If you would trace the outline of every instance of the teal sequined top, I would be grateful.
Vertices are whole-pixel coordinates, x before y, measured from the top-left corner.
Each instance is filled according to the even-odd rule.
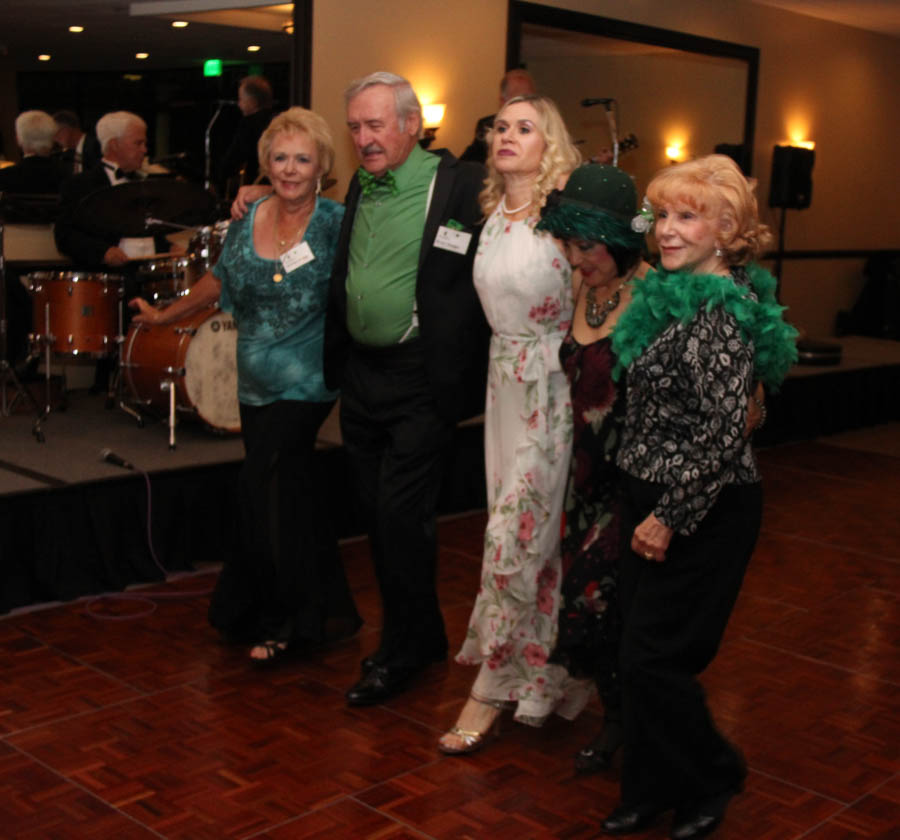
[[[344,208],[334,201],[319,197],[304,238],[316,258],[286,274],[278,261],[259,257],[253,245],[253,226],[257,208],[263,199],[253,204],[244,218],[231,223],[221,256],[212,272],[221,282],[220,307],[234,316],[238,328],[237,351],[238,398],[241,403],[258,406],[281,400],[328,402],[338,395],[325,387],[323,371],[323,337],[329,284]],[[284,275],[280,283],[272,280],[277,270]]]

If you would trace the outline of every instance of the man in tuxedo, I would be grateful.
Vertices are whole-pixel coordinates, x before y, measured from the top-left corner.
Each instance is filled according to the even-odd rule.
[[[15,122],[16,137],[23,154],[21,162],[12,166],[0,169],[0,192],[22,194],[58,194],[63,175],[63,171],[51,155],[56,127],[53,117],[43,111],[31,110],[20,113]]]
[[[130,112],[120,111],[106,114],[97,122],[96,131],[102,150],[102,158],[97,165],[71,177],[63,183],[61,191],[61,212],[54,229],[56,245],[60,252],[70,257],[77,268],[84,270],[99,270],[122,269],[134,258],[172,250],[164,235],[140,237],[126,237],[123,230],[108,222],[102,222],[79,211],[79,204],[83,199],[99,190],[141,178],[140,168],[147,153],[147,126],[143,119]],[[112,363],[109,358],[98,359],[92,392],[98,393],[106,390]],[[134,272],[124,270],[124,299],[129,300],[138,293]]]
[[[143,177],[139,171],[147,152],[147,126],[143,119],[133,113],[122,111],[105,114],[98,122],[96,128],[102,151],[102,160],[92,168],[73,176],[63,183],[61,191],[61,213],[54,230],[57,249],[71,258],[80,269],[123,267],[131,258],[169,250],[169,245],[164,237],[123,237],[123,230],[101,223],[78,212],[78,206],[82,199],[103,188],[128,182]]]
[[[52,114],[57,127],[55,139],[62,150],[59,158],[67,175],[73,175],[90,169],[100,162],[102,155],[100,144],[95,136],[86,134],[82,129],[78,116],[72,110],[62,110]]]
[[[422,127],[421,106],[409,82],[391,73],[374,73],[351,84],[345,93],[347,121],[361,166],[350,183],[331,284],[325,339],[325,374],[329,387],[341,387],[341,429],[355,487],[364,513],[383,607],[381,639],[377,650],[363,660],[361,679],[346,693],[349,705],[375,705],[403,689],[414,675],[447,655],[447,640],[436,591],[436,504],[442,476],[442,461],[458,420],[483,411],[489,331],[470,277],[481,214],[477,199],[484,175],[480,166],[460,162],[446,151],[426,152],[418,143]]]

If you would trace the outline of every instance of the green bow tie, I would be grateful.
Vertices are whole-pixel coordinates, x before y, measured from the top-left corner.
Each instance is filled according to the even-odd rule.
[[[392,195],[397,193],[396,179],[393,171],[389,170],[383,175],[379,177],[374,176],[363,168],[359,168],[357,173],[363,195],[369,197],[373,196],[376,192],[382,189],[388,189]]]

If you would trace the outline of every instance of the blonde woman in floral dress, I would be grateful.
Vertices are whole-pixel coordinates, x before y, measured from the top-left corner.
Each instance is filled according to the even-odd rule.
[[[488,178],[480,199],[487,220],[475,255],[474,282],[492,331],[485,423],[485,450],[489,519],[486,529],[481,584],[457,663],[479,665],[479,673],[455,726],[440,739],[439,750],[449,754],[468,753],[480,748],[503,708],[512,707],[516,721],[539,726],[553,710],[573,718],[591,698],[590,682],[570,680],[564,668],[546,662],[556,642],[560,576],[560,518],[572,442],[572,420],[568,384],[557,355],[569,325],[573,308],[569,265],[558,243],[548,234],[533,231],[549,191],[561,185],[580,160],[554,104],[544,97],[528,96],[511,99],[497,115],[489,142]]]

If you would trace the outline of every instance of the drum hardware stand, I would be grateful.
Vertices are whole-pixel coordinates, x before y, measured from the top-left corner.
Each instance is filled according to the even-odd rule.
[[[145,424],[144,419],[140,412],[126,403],[124,396],[123,369],[126,365],[123,361],[123,349],[125,338],[123,334],[124,324],[124,300],[120,297],[118,308],[118,333],[116,337],[117,351],[115,370],[107,395],[107,408],[111,408],[116,405],[122,411],[133,418],[139,428],[144,428]]]
[[[45,439],[41,425],[46,416],[29,390],[22,384],[8,358],[8,330],[6,306],[6,268],[3,248],[4,228],[2,220],[0,220],[0,393],[0,408],[3,416],[9,416],[20,398],[30,403],[37,417],[31,430],[37,441],[43,443]],[[15,393],[11,400],[7,400],[7,389],[11,384]]]
[[[174,379],[163,380],[160,384],[160,389],[164,391],[168,391],[169,401],[169,405],[168,428],[169,432],[168,448],[171,452],[176,449],[176,438],[175,434],[176,418],[176,389]]]

